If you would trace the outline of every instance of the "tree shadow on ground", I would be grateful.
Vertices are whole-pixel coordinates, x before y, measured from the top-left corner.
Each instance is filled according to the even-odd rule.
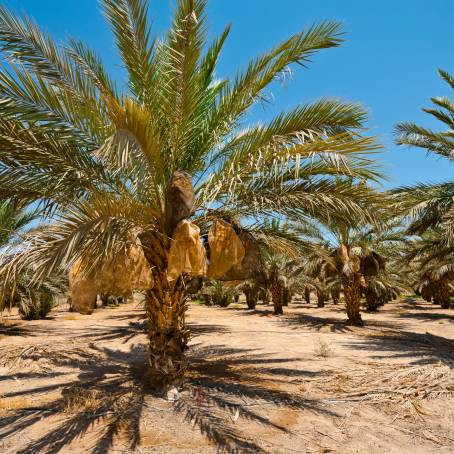
[[[297,389],[297,385],[291,386],[291,379],[314,376],[313,372],[292,368],[293,359],[287,358],[270,359],[252,350],[242,349],[229,349],[222,346],[192,349],[189,354],[191,364],[180,399],[173,404],[153,395],[145,379],[146,347],[142,344],[131,347],[129,351],[114,350],[90,344],[69,349],[34,351],[35,359],[44,361],[58,373],[68,374],[73,377],[64,384],[38,386],[35,379],[31,389],[5,393],[4,398],[41,395],[47,397],[46,403],[36,406],[18,409],[0,420],[0,438],[4,441],[26,430],[32,430],[35,423],[46,421],[47,432],[17,448],[18,454],[47,453],[57,453],[90,431],[92,446],[86,452],[107,453],[121,438],[121,443],[133,451],[140,446],[141,434],[141,419],[151,419],[151,427],[158,427],[164,418],[173,425],[176,415],[199,429],[209,440],[217,445],[219,452],[265,452],[258,441],[250,434],[241,430],[242,424],[236,424],[236,419],[243,418],[279,432],[292,434],[289,429],[271,420],[268,416],[270,408],[287,408],[299,411],[323,412],[336,416],[315,400],[305,398]],[[40,375],[33,371],[28,378],[38,379]],[[21,378],[27,380],[26,373],[21,372]],[[69,367],[73,367],[73,372],[68,372]]]
[[[268,416],[270,407],[329,414],[333,416],[339,416],[319,404],[316,400],[305,398],[296,388],[291,386],[292,378],[311,377],[319,374],[291,367],[294,358],[269,358],[250,349],[227,348],[223,346],[212,346],[195,349],[191,355],[191,365],[185,387],[190,393],[192,400],[183,398],[177,404],[177,410],[184,412],[186,420],[197,423],[201,431],[222,450],[228,452],[265,452],[251,435],[240,431],[235,423],[237,418],[242,418],[281,432],[291,434],[291,430],[286,427],[272,421]],[[280,364],[286,364],[290,367],[275,367]]]
[[[26,337],[35,336],[39,336],[45,333],[45,329],[35,326],[31,327],[26,325],[27,324],[17,323],[5,325],[0,323],[0,336],[28,336]]]
[[[400,308],[406,310],[418,310],[425,311],[435,309],[440,309],[440,306],[432,303],[427,302],[422,299],[421,299],[410,297],[403,299]]]
[[[417,312],[419,313],[404,312],[397,315],[401,318],[411,319],[415,319],[419,321],[428,321],[426,322],[435,321],[447,321],[454,322],[454,314],[449,314],[434,312]]]
[[[261,307],[256,307],[256,309],[250,309],[246,306],[242,307],[231,307],[223,308],[227,311],[237,313],[237,315],[253,316],[257,316],[266,317],[274,314],[273,305],[264,305]]]
[[[102,423],[102,428],[91,452],[96,453],[106,453],[112,445],[115,436],[128,427],[129,448],[135,449],[139,441],[137,422],[140,414],[144,393],[140,382],[145,354],[143,346],[134,347],[128,353],[93,347],[68,352],[58,351],[53,354],[48,352],[43,359],[55,368],[73,366],[78,366],[79,372],[78,378],[69,383],[42,387],[36,386],[31,390],[21,392],[22,395],[43,393],[52,390],[62,390],[61,396],[41,407],[24,408],[0,421],[0,438],[6,439],[10,435],[20,432],[43,419],[50,418],[56,414],[64,416],[63,422],[49,421],[49,431],[42,436],[17,450],[17,453],[57,453],[77,438],[85,434],[90,427],[97,423]],[[19,392],[3,394],[5,398],[18,395]],[[76,396],[80,401],[70,401],[67,396]],[[123,360],[126,355],[130,362]]]
[[[364,327],[356,327],[349,325],[345,315],[341,318],[333,317],[325,317],[299,313],[297,314],[288,313],[281,316],[279,320],[281,324],[295,329],[302,328],[308,328],[318,332],[326,328],[333,333],[357,333],[359,334],[366,329],[393,329],[404,325],[400,325],[394,321],[390,322],[370,319],[364,320]]]
[[[392,330],[368,334],[363,339],[347,342],[342,344],[354,349],[381,352],[371,356],[374,359],[397,358],[404,358],[412,365],[417,365],[434,364],[441,361],[451,365],[454,360],[454,340],[428,333],[424,334],[404,331],[390,331]]]

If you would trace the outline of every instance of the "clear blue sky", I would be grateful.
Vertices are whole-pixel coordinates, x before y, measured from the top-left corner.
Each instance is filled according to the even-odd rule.
[[[291,80],[282,88],[273,89],[276,104],[266,114],[257,108],[251,121],[267,118],[274,111],[287,108],[324,96],[333,96],[362,103],[370,112],[370,129],[386,148],[381,158],[390,179],[386,187],[411,184],[420,181],[442,181],[452,177],[453,166],[447,161],[429,157],[422,151],[397,148],[392,143],[392,128],[398,121],[415,121],[429,127],[437,128],[437,122],[420,111],[421,107],[429,105],[430,96],[453,95],[437,75],[436,68],[443,68],[454,73],[454,0],[210,0],[208,9],[211,32],[218,34],[227,23],[232,23],[233,28],[223,54],[219,70],[221,76],[232,74],[250,58],[265,50],[314,21],[336,19],[344,23],[346,41],[342,47],[324,51],[317,55],[309,69],[297,68]],[[88,43],[105,57],[107,65],[118,78],[124,77],[115,54],[112,38],[101,14],[96,0],[9,0],[6,4],[16,9],[25,11],[56,37],[63,40],[68,36],[76,36]],[[161,33],[169,23],[173,0],[150,0],[150,11],[156,32]]]

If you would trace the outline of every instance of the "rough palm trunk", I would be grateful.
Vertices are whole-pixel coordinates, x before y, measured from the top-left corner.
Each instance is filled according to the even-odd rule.
[[[309,288],[306,287],[305,290],[304,294],[305,300],[307,304],[310,304],[311,300],[310,302],[310,297],[311,293]]]
[[[151,386],[158,391],[164,391],[172,385],[178,385],[182,379],[187,366],[185,355],[190,334],[185,324],[186,300],[184,289],[184,280],[181,275],[176,281],[169,281],[167,275],[167,263],[169,248],[168,240],[155,237],[151,235],[141,240],[144,247],[144,253],[152,268],[154,283],[153,287],[146,292],[145,299],[145,305],[149,328],[149,377]]]
[[[367,309],[372,312],[377,311],[380,304],[378,297],[377,291],[374,280],[371,278],[367,284],[367,285],[364,291],[366,300]]]
[[[246,301],[248,308],[248,309],[255,310],[258,299],[258,292],[257,288],[253,285],[248,285],[244,291],[246,297]]]
[[[274,307],[274,311],[275,315],[283,315],[283,310],[284,284],[278,273],[277,267],[273,267],[270,272],[269,279],[270,284],[269,286],[271,294]]]
[[[283,291],[282,286],[280,282],[277,281],[271,285],[271,291],[272,299],[274,307],[274,311],[275,315],[282,315],[283,313]]]
[[[283,306],[288,306],[290,302],[292,297],[291,294],[290,290],[286,285],[283,289]]]
[[[449,283],[448,279],[444,278],[441,278],[439,282],[439,286],[440,302],[442,309],[446,309],[450,307],[450,294]]]
[[[150,381],[154,388],[164,390],[171,385],[179,383],[183,377],[187,364],[184,352],[187,348],[189,337],[189,332],[185,325],[185,318],[186,304],[182,279],[180,278],[173,284],[169,283],[165,272],[154,272],[155,286],[146,293],[146,302],[147,314],[149,322],[149,362],[150,368],[149,373]]]
[[[345,275],[343,276],[342,281],[347,314],[348,318],[348,322],[352,325],[359,326],[363,326],[363,322],[360,311],[361,295],[361,276],[357,273],[353,273],[347,276]]]
[[[322,308],[325,306],[325,294],[323,291],[319,290],[317,290],[317,307]]]
[[[265,304],[269,304],[269,293],[267,288],[266,287],[264,288],[262,287],[259,292],[258,299],[262,301],[264,305]]]

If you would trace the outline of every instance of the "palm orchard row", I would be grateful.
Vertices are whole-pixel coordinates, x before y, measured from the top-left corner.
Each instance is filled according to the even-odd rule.
[[[64,287],[60,278],[71,270],[89,277],[138,249],[149,269],[145,299],[150,341],[149,350],[150,378],[157,389],[180,379],[186,366],[184,353],[190,336],[184,321],[188,289],[196,277],[240,285],[252,303],[259,285],[270,290],[277,315],[291,292],[317,292],[320,302],[331,292],[337,302],[342,291],[350,324],[362,324],[360,308],[363,293],[371,310],[403,290],[414,289],[447,307],[449,303],[454,184],[419,186],[383,193],[375,190],[382,177],[373,153],[380,148],[379,142],[365,131],[366,113],[361,106],[327,98],[286,111],[267,122],[247,124],[247,112],[268,97],[272,84],[293,65],[306,66],[313,53],[342,44],[341,26],[333,22],[318,23],[278,44],[229,78],[219,79],[215,69],[230,28],[209,43],[207,39],[205,0],[178,0],[171,27],[162,39],[151,37],[146,0],[101,0],[102,8],[129,79],[125,87],[112,80],[101,59],[90,48],[75,39],[59,45],[32,21],[0,7],[0,49],[4,64],[0,73],[0,190],[3,200],[3,304],[46,299]],[[396,143],[418,146],[449,158],[454,148],[452,127],[454,106],[449,99],[433,99],[436,107],[426,111],[446,124],[449,132],[437,133],[409,123],[396,126]],[[13,241],[14,233],[29,221],[30,208],[41,222]],[[441,75],[454,89],[454,79],[441,71]]]

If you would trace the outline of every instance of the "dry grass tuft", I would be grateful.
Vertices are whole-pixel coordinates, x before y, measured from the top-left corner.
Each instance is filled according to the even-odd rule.
[[[331,356],[332,352],[330,345],[325,341],[321,338],[319,336],[314,342],[314,346],[313,351],[315,356],[320,357],[326,358],[330,356]]]
[[[88,413],[92,414],[97,412],[102,405],[104,400],[106,399],[106,395],[102,391],[95,389],[88,389],[78,386],[74,386],[64,391],[63,398],[62,408],[65,413],[73,414],[84,413]]]

